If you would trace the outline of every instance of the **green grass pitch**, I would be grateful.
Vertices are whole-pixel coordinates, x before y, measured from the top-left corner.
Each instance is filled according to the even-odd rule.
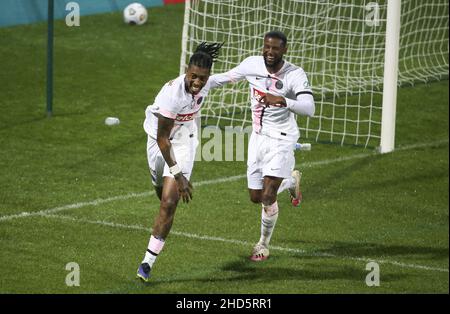
[[[371,149],[326,143],[314,143],[311,152],[296,152],[297,165],[303,172],[304,201],[300,208],[292,208],[286,194],[279,196],[280,214],[272,241],[271,257],[265,263],[253,264],[247,258],[253,245],[259,238],[260,207],[251,203],[246,189],[245,162],[196,162],[192,181],[196,184],[193,202],[178,207],[173,228],[163,251],[154,266],[151,284],[143,285],[134,278],[147,245],[151,226],[160,203],[152,191],[146,160],[146,136],[142,128],[145,109],[165,82],[178,75],[183,13],[183,4],[149,9],[149,22],[143,27],[129,27],[122,22],[120,13],[81,17],[81,27],[66,27],[62,20],[55,23],[55,62],[54,117],[45,116],[46,23],[0,29],[0,187],[0,293],[266,293],[449,293],[449,226],[448,81],[444,81],[401,88],[398,93],[396,136],[396,152],[378,155]],[[380,268],[380,286],[366,286],[366,263],[376,261]],[[80,286],[66,286],[66,263],[75,262],[80,266]],[[122,120],[120,126],[108,127],[103,122],[107,116],[117,116]]]

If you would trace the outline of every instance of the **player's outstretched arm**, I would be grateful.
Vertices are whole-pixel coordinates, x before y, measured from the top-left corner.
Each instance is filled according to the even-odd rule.
[[[227,72],[211,75],[208,82],[210,85],[210,89],[214,88],[221,87],[226,84],[231,82],[234,83],[242,80],[246,78],[246,74],[248,73],[249,69],[252,69],[251,63],[251,57],[244,59],[238,66],[233,68]]]
[[[177,164],[170,140],[170,134],[172,129],[174,125],[174,120],[163,116],[162,115],[158,115],[157,143],[163,156],[173,175],[177,183],[180,196],[184,202],[188,203],[192,198],[192,191],[193,189],[191,183],[185,178]],[[175,168],[174,172],[171,171]]]
[[[236,82],[244,78],[244,77],[241,78],[234,74],[232,70],[228,72],[211,75],[209,78],[208,83],[210,85],[210,89],[221,87],[226,84],[230,82]]]

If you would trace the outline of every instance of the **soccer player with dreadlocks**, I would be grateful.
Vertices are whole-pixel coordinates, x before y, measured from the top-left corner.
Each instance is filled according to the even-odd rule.
[[[144,128],[148,135],[147,148],[147,157],[153,184],[157,195],[160,200],[160,210],[154,221],[153,229],[144,258],[137,271],[137,277],[147,282],[149,279],[152,266],[163,247],[172,225],[177,205],[180,199],[187,203],[192,199],[192,186],[189,181],[194,163],[196,148],[198,144],[197,133],[197,126],[194,120],[198,114],[211,86],[208,82],[213,62],[217,59],[222,43],[204,43],[199,45],[190,59],[186,73],[165,84],[155,99],[154,103],[147,107]]]

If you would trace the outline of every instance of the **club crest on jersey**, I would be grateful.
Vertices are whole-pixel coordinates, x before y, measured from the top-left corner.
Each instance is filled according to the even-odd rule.
[[[281,80],[277,80],[275,84],[275,87],[278,89],[282,89],[283,87],[283,82]]]
[[[201,98],[200,96],[197,100],[197,104],[200,105],[203,99],[202,95]]]

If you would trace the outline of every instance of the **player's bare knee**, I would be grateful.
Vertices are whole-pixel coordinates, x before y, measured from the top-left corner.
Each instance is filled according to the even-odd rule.
[[[264,205],[270,205],[276,202],[276,194],[269,190],[265,190],[262,194],[261,201],[263,204]]]
[[[258,195],[250,195],[250,200],[254,203],[256,204],[260,204],[262,201],[261,197]]]
[[[249,190],[250,198],[251,202],[258,204],[262,202],[261,193],[261,191],[257,190]]]

